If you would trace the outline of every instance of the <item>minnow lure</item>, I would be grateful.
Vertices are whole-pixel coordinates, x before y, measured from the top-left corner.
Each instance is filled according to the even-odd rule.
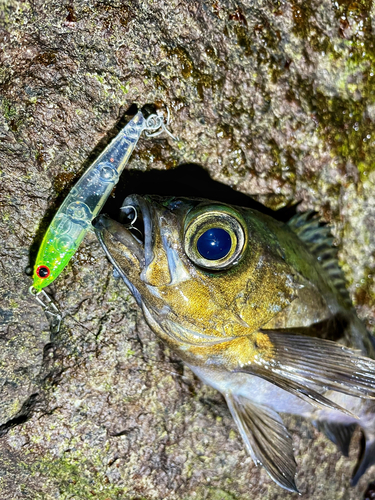
[[[165,131],[173,138],[172,134],[167,130],[162,116],[158,114],[152,114],[146,119],[140,110],[136,115],[119,133],[77,182],[59,209],[49,227],[40,247],[34,267],[33,284],[30,288],[31,292],[50,315],[58,316],[58,311],[45,293],[43,293],[46,303],[37,296],[61,274],[78,248],[86,233],[91,227],[91,222],[99,213],[114,187],[117,183],[121,174],[143,131],[150,131],[147,137],[153,137]],[[168,113],[167,124],[169,123],[169,111]]]

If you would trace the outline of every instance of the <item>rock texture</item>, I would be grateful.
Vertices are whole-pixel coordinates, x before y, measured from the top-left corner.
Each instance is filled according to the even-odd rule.
[[[141,141],[129,164],[129,170],[170,169],[184,163],[197,163],[206,169],[211,177],[275,209],[300,200],[300,209],[316,209],[333,226],[350,291],[361,317],[373,331],[375,322],[375,201],[374,197],[375,109],[375,8],[370,0],[246,0],[239,2],[228,0],[68,0],[2,0],[0,4],[1,81],[0,154],[0,270],[0,366],[1,380],[0,429],[0,495],[1,499],[148,500],[154,499],[271,500],[287,497],[247,456],[225,404],[219,395],[203,385],[151,334],[126,287],[112,277],[112,271],[93,235],[89,235],[68,267],[50,290],[64,315],[61,331],[53,334],[42,310],[29,295],[30,269],[47,225],[69,189],[114,133],[130,105],[169,105],[173,118],[171,126],[179,141],[163,138]],[[372,468],[354,490],[349,487],[349,478],[356,459],[359,435],[348,459],[339,456],[334,447],[307,422],[289,420],[299,466],[297,480],[303,499],[359,500],[375,472]]]

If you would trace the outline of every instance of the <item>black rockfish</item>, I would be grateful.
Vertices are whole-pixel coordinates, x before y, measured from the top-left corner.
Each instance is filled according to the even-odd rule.
[[[355,426],[360,425],[365,436],[363,453],[352,479],[353,486],[369,466],[375,462],[375,374],[374,349],[370,335],[357,317],[345,287],[344,277],[338,265],[329,230],[312,213],[296,215],[287,225],[251,209],[236,207],[201,199],[145,197],[133,195],[125,198],[126,211],[143,222],[142,235],[129,224],[125,225],[101,215],[95,222],[96,233],[109,258],[133,294],[153,331],[179,355],[197,376],[223,394],[249,453],[257,464],[262,464],[275,482],[289,491],[297,491],[294,478],[296,470],[291,438],[279,414],[284,412],[309,417],[346,455]]]

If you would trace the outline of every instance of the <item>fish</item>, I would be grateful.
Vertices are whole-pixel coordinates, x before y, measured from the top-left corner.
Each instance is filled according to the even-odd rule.
[[[93,223],[96,234],[108,258],[135,298],[149,326],[159,338],[169,346],[200,379],[223,395],[248,452],[257,466],[261,465],[278,485],[291,492],[298,492],[295,479],[297,466],[293,452],[292,438],[279,414],[287,413],[308,418],[347,456],[354,430],[359,426],[363,432],[362,450],[351,480],[353,487],[375,459],[375,351],[373,338],[357,316],[346,287],[344,274],[339,266],[330,228],[313,212],[297,213],[286,224],[255,210],[199,198],[166,197],[131,195],[126,197],[123,204],[125,216],[133,220],[119,222],[102,213]]]

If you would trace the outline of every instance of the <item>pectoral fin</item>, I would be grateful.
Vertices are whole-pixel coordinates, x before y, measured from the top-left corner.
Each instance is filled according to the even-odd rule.
[[[349,412],[321,394],[329,389],[353,396],[375,399],[375,361],[360,355],[357,351],[349,349],[337,343],[321,339],[283,333],[273,330],[263,330],[272,345],[272,357],[266,358],[259,357],[246,367],[241,367],[238,371],[244,371],[258,376],[320,408],[325,407],[342,411],[350,415]]]
[[[294,479],[296,471],[296,463],[294,458],[291,438],[279,415],[269,408],[251,402],[247,399],[231,393],[225,395],[229,409],[238,427],[247,449],[254,461],[256,465],[262,464],[272,479],[282,487],[292,492],[298,492]]]

